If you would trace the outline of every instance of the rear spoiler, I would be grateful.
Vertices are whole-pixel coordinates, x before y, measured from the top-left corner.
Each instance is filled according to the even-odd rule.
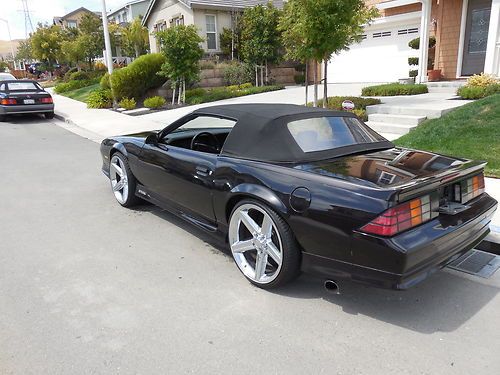
[[[405,201],[415,197],[421,196],[436,190],[443,185],[447,185],[482,172],[487,163],[488,162],[476,161],[466,161],[458,165],[445,170],[439,171],[434,174],[413,180],[405,184],[398,186],[393,197],[398,202]]]

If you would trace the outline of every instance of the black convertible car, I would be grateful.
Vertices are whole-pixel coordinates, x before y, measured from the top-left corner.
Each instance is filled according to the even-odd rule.
[[[192,223],[227,240],[237,266],[249,281],[262,288],[276,287],[293,279],[301,270],[334,279],[345,278],[386,288],[405,289],[416,284],[478,244],[489,233],[489,223],[498,203],[484,192],[483,163],[397,147],[372,130],[351,113],[279,104],[245,104],[209,107],[197,110],[162,130],[109,138],[102,142],[103,171],[110,179],[114,195],[122,206],[128,207],[143,199],[170,210]]]
[[[0,121],[3,121],[7,115],[18,114],[43,114],[46,118],[50,119],[54,117],[54,106],[52,96],[34,80],[17,80],[4,80],[0,81]]]

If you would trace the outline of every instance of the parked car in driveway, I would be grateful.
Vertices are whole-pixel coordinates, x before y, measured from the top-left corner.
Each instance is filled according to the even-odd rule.
[[[101,143],[102,170],[110,178],[113,195],[122,206],[129,207],[143,199],[169,210],[202,229],[227,240],[236,265],[249,282],[263,288],[277,287],[291,281],[301,270],[335,280],[345,278],[385,288],[406,289],[420,282],[478,244],[489,232],[489,224],[498,203],[484,192],[484,163],[397,147],[369,128],[352,113],[280,104],[242,104],[210,107],[199,109],[161,130],[108,138]]]
[[[0,73],[0,81],[12,80],[16,80],[15,76],[11,75],[13,74],[7,73]]]
[[[20,114],[34,114],[32,113],[43,114],[48,119],[54,118],[54,107],[53,100],[50,94],[35,81],[31,80],[5,80],[0,82],[0,121],[4,121],[7,115]]]

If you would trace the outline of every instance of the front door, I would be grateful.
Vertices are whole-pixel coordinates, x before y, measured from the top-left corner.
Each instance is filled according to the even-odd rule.
[[[480,73],[484,71],[485,58],[486,54],[492,0],[469,0],[467,14],[465,34],[464,45],[464,50],[462,68],[462,75],[467,76]]]

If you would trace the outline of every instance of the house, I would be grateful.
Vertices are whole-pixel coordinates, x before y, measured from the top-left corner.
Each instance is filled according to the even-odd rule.
[[[220,35],[224,28],[232,28],[234,19],[233,15],[237,12],[241,12],[246,8],[271,2],[277,7],[283,7],[283,0],[188,0],[151,0],[148,8],[142,22],[148,29],[150,33],[150,46],[151,52],[159,52],[159,46],[153,32],[155,32],[163,30],[171,26],[180,24],[189,25],[196,25],[200,35],[204,40],[202,44],[203,49],[208,53],[212,53],[216,54],[221,52],[220,43]]]
[[[101,17],[101,13],[97,12],[93,12],[89,10],[84,7],[81,7],[61,17],[53,17],[53,24],[60,26],[64,28],[79,28],[79,23],[82,17],[86,14],[91,14],[95,16]]]
[[[412,50],[407,43],[417,37],[427,41],[429,36],[435,36],[437,42],[433,52],[434,58],[434,69],[440,69],[443,79],[452,80],[483,72],[499,76],[500,70],[500,0],[366,0],[367,5],[376,6],[382,16],[365,28],[363,40],[346,51],[332,57],[328,69],[328,82],[389,82],[408,77],[409,73],[408,57],[418,57],[422,68],[417,77],[417,82],[425,82],[427,78],[428,49],[424,43],[420,43],[420,50]]]
[[[150,0],[133,0],[127,2],[119,8],[115,9],[108,13],[108,18],[109,22],[119,24],[128,23],[138,17],[143,17],[147,11]]]

